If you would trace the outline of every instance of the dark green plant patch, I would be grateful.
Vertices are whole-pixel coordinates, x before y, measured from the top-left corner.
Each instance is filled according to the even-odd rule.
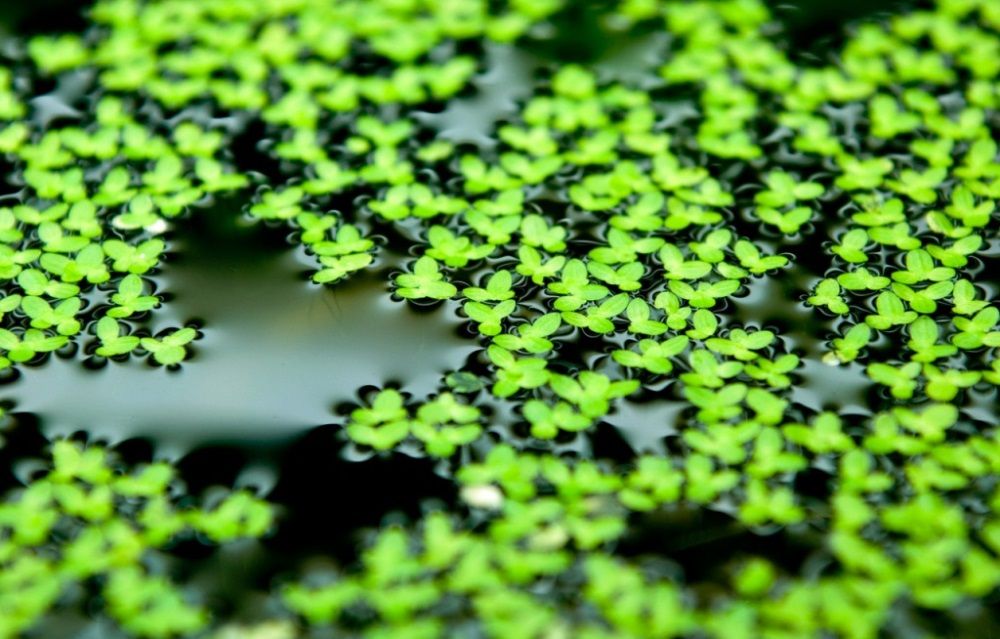
[[[0,638],[25,636],[594,639],[613,638],[984,637],[1000,629],[1000,505],[998,235],[1000,184],[1000,5],[990,0],[942,0],[919,7],[840,7],[830,28],[756,0],[574,2],[454,0],[98,0],[81,31],[12,36],[0,53],[0,143],[6,187],[0,206],[0,372],[6,404],[0,451]]]

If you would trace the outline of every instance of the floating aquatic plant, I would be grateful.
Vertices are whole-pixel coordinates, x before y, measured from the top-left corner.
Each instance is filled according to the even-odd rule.
[[[284,566],[266,610],[281,620],[252,619],[257,636],[292,636],[323,625],[339,636],[430,638],[463,633],[501,638],[909,636],[925,616],[992,604],[1000,584],[1000,448],[995,410],[1000,313],[992,296],[1000,183],[997,131],[1000,6],[987,0],[948,0],[854,27],[827,63],[796,53],[759,0],[624,1],[600,8],[586,3],[389,0],[370,2],[187,0],[99,0],[86,35],[38,36],[0,71],[0,145],[15,194],[0,211],[0,369],[18,368],[77,353],[116,365],[135,354],[165,367],[185,366],[202,326],[165,327],[156,321],[170,298],[161,281],[193,215],[212,215],[214,206],[242,207],[246,220],[283,229],[312,261],[311,282],[333,288],[361,271],[386,274],[385,291],[399,304],[433,304],[462,318],[479,351],[428,395],[388,382],[343,411],[336,430],[358,456],[430,456],[459,499],[427,506],[419,520],[385,525],[370,537],[356,563],[305,578]],[[22,478],[0,504],[0,638],[31,632],[71,591],[132,636],[159,637],[245,632],[213,614],[218,602],[197,603],[150,557],[191,536],[218,543],[262,536],[274,526],[274,507],[242,490],[212,505],[175,491],[176,469],[165,461],[126,471],[105,448],[57,439],[48,471]],[[490,144],[469,145],[433,124],[478,93],[487,48],[535,50],[573,10],[595,16],[607,33],[636,26],[669,34],[656,57],[663,66],[623,72],[543,61],[505,114],[483,122]],[[710,578],[679,567],[685,548],[641,546],[644,526],[666,521],[668,533],[693,514],[720,526],[706,535],[807,540],[808,562],[740,548],[714,563]],[[633,442],[609,453],[607,431],[629,432],[637,405],[677,406],[672,423],[651,423],[656,447]],[[73,117],[40,117],[34,91],[76,77],[90,94]],[[817,398],[805,382],[817,369],[850,376],[866,392],[860,400],[837,387]],[[796,309],[797,321],[759,311],[761,305]]]
[[[0,581],[0,607],[4,612],[0,625],[0,636],[21,636],[64,599],[67,592],[89,583],[98,584],[106,613],[128,632],[145,637],[165,637],[196,633],[210,623],[207,609],[189,600],[167,577],[149,566],[152,553],[182,537],[198,534],[211,543],[226,543],[237,539],[260,537],[272,528],[273,507],[246,492],[233,492],[213,505],[181,505],[175,469],[167,462],[155,462],[126,472],[113,460],[111,453],[99,446],[84,446],[65,439],[53,443],[49,468],[16,493],[8,494],[0,506],[0,519],[3,577]]]

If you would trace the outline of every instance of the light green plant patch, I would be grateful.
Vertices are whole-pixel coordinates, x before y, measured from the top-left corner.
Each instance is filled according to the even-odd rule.
[[[338,436],[362,457],[430,456],[458,498],[411,522],[382,526],[351,565],[303,578],[292,566],[275,581],[264,626],[214,618],[146,559],[178,536],[199,534],[214,542],[261,536],[272,527],[272,506],[242,491],[211,507],[174,499],[172,466],[163,462],[125,473],[98,447],[55,441],[52,470],[4,496],[0,511],[0,638],[28,632],[74,583],[98,589],[102,613],[135,636],[295,636],[556,638],[910,636],[929,618],[952,624],[954,610],[989,607],[1000,585],[1000,444],[996,415],[1000,313],[995,300],[1000,158],[997,147],[1000,5],[986,0],[949,0],[850,28],[844,46],[826,62],[802,62],[759,0],[623,1],[603,14],[608,29],[638,25],[667,34],[655,73],[622,74],[577,64],[541,64],[526,96],[489,125],[492,144],[478,148],[439,137],[425,117],[476,95],[484,41],[515,48],[556,30],[565,3],[389,0],[369,2],[98,1],[86,35],[43,36],[26,44],[32,68],[0,72],[0,146],[19,188],[18,203],[0,208],[0,369],[22,367],[80,346],[89,358],[120,360],[136,355],[170,368],[184,363],[201,327],[148,328],[164,298],[155,281],[188,217],[237,201],[249,220],[284,229],[313,260],[312,282],[330,287],[397,254],[384,284],[399,305],[439,306],[461,318],[480,351],[425,397],[390,383],[363,396],[339,418]],[[711,578],[683,574],[684,549],[630,553],[646,526],[686,514],[722,519],[742,539],[810,538],[809,561],[738,551],[719,559]],[[95,73],[81,124],[31,118],[31,77],[55,78]],[[649,423],[656,449],[629,439],[629,411],[644,403],[679,405],[674,423]],[[857,375],[863,398],[817,377],[816,369]],[[608,455],[601,438],[616,427],[628,453]],[[802,326],[774,320],[770,307],[798,310]],[[234,124],[205,123],[206,108],[227,114]],[[247,131],[268,139],[245,157]],[[785,299],[758,299],[785,284]]]

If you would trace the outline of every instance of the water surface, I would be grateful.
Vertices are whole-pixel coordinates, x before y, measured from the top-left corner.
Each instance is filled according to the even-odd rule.
[[[1,396],[16,399],[16,409],[38,415],[48,435],[85,429],[98,437],[150,436],[171,446],[216,441],[282,440],[314,426],[341,420],[332,410],[336,404],[357,400],[356,393],[362,386],[392,383],[420,398],[436,391],[444,372],[460,367],[477,344],[460,335],[460,321],[451,306],[419,311],[391,298],[387,280],[392,256],[382,260],[383,267],[364,272],[335,287],[320,287],[308,281],[306,273],[311,261],[285,244],[282,229],[238,226],[236,216],[215,209],[196,213],[171,245],[172,253],[156,280],[173,298],[155,312],[154,331],[196,320],[203,325],[204,337],[194,343],[194,357],[173,372],[135,358],[125,363],[112,362],[94,371],[77,360],[51,360],[39,367],[23,367],[17,380],[0,388]]]

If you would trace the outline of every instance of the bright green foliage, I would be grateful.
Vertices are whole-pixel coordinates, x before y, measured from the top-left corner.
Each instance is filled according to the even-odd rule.
[[[120,360],[137,353],[171,368],[186,360],[198,332],[190,326],[151,334],[145,322],[161,305],[158,276],[188,215],[214,199],[224,205],[241,196],[248,218],[285,229],[315,262],[312,282],[331,285],[388,262],[394,297],[460,316],[481,350],[426,398],[385,387],[344,417],[341,433],[362,451],[432,456],[439,476],[453,478],[460,503],[413,524],[386,526],[367,543],[358,563],[300,583],[285,575],[276,597],[296,618],[274,630],[293,636],[316,624],[332,635],[417,639],[464,635],[496,638],[849,637],[903,636],[945,627],[948,614],[994,600],[1000,581],[1000,448],[987,401],[1000,381],[1000,312],[993,297],[1000,175],[997,139],[1000,9],[988,0],[949,0],[850,28],[843,49],[818,62],[796,54],[763,1],[623,0],[605,7],[563,2],[232,0],[98,0],[87,35],[41,36],[27,43],[28,62],[0,73],[0,144],[21,201],[0,209],[0,368],[36,364],[54,351]],[[195,531],[217,542],[262,535],[271,525],[271,508],[245,492],[232,494],[213,508],[180,507],[167,492],[173,473],[165,463],[122,476],[99,449],[59,442],[54,471],[7,498],[0,512],[0,636],[19,636],[77,582],[99,588],[102,610],[133,636],[195,636],[211,619],[146,560],[146,552]],[[542,43],[563,7],[584,14],[602,29],[665,30],[657,79],[642,68],[540,64],[535,82],[481,122],[490,139],[475,152],[440,119],[484,98],[479,51],[494,53],[523,36]],[[617,556],[649,521],[669,529],[694,520],[710,540],[781,534],[810,545],[809,571],[751,554],[713,563],[712,583],[688,583],[662,560]],[[75,118],[32,119],[31,72],[58,83],[78,71],[94,73],[95,96]],[[266,183],[233,153],[239,135],[263,129]],[[650,405],[673,415],[635,425],[633,416]],[[377,253],[404,241],[413,260]],[[689,551],[664,534],[666,560]],[[608,432],[622,436],[609,462]],[[225,116],[198,124],[203,110]]]
[[[378,393],[373,399],[370,407],[357,408],[350,415],[351,419],[346,428],[347,435],[355,442],[372,447],[377,450],[383,450],[393,447],[408,436],[410,427],[408,412],[404,406],[403,396],[395,389],[386,389]]]
[[[333,283],[345,278],[354,272],[359,271],[369,266],[374,260],[371,252],[375,242],[362,236],[360,231],[354,226],[345,224],[340,226],[332,238],[327,237],[326,229],[332,227],[336,221],[333,216],[320,216],[304,213],[297,217],[298,224],[304,229],[302,237],[304,243],[312,249],[318,257],[322,268],[311,276],[313,281],[319,284]]]
[[[613,353],[614,360],[623,366],[644,369],[651,373],[659,375],[665,375],[671,372],[674,367],[671,358],[684,351],[690,341],[686,336],[681,335],[662,342],[651,339],[640,340],[637,344],[639,352],[632,350],[618,350]]]
[[[34,38],[26,49],[38,70],[47,77],[94,66],[104,95],[83,115],[97,124],[91,128],[62,124],[44,127],[23,119],[28,113],[6,69],[0,79],[0,121],[13,122],[0,132],[0,147],[28,187],[21,205],[0,209],[3,249],[10,249],[0,276],[5,283],[38,266],[51,281],[32,275],[17,283],[29,297],[26,321],[5,323],[4,330],[29,327],[72,338],[86,322],[108,316],[122,320],[154,309],[156,304],[119,274],[145,275],[156,269],[166,246],[158,237],[168,230],[167,221],[203,204],[205,196],[244,192],[251,180],[235,171],[227,146],[233,134],[220,128],[205,129],[184,115],[165,134],[131,113],[130,94],[145,94],[173,114],[205,98],[230,111],[254,112],[271,126],[295,130],[294,134],[273,147],[273,154],[284,161],[307,163],[311,178],[300,184],[265,188],[247,209],[252,218],[290,222],[320,264],[312,279],[319,284],[334,283],[372,264],[374,244],[350,224],[336,224],[332,215],[313,214],[309,199],[345,190],[360,181],[393,184],[378,210],[388,219],[453,214],[466,207],[464,200],[412,185],[413,166],[396,151],[413,133],[412,121],[384,122],[376,116],[358,117],[347,147],[350,155],[372,155],[363,171],[349,170],[326,150],[316,133],[323,113],[354,111],[362,101],[381,105],[445,100],[463,89],[476,69],[475,59],[462,55],[438,64],[427,57],[441,43],[485,37],[509,42],[559,8],[559,2],[489,8],[480,0],[463,0],[443,6],[383,2],[367,5],[328,6],[321,2],[242,9],[224,1],[200,8],[183,1],[160,7],[130,0],[98,2],[90,18],[101,27],[100,37],[89,39],[68,35]],[[68,300],[54,310],[43,305],[85,294],[112,278],[116,291],[112,309]],[[396,68],[388,78],[355,69],[362,59],[356,48],[368,49]],[[537,215],[524,230],[549,249],[558,242],[559,228],[548,229]],[[429,255],[442,251],[449,266],[468,258],[466,250],[434,236]],[[512,156],[504,164],[536,182],[554,169],[520,163]],[[418,156],[425,162],[442,161],[452,152],[447,144]],[[182,359],[173,344],[156,361],[174,364]],[[451,296],[451,286],[440,285],[432,296]],[[31,359],[24,350],[1,361]],[[201,33],[193,47],[182,33]],[[476,245],[480,258],[492,249]],[[319,228],[337,228],[330,238]],[[43,345],[33,332],[28,343]]]
[[[539,317],[530,323],[524,323],[517,325],[515,333],[508,333],[496,336],[493,341],[496,345],[511,351],[521,350],[533,354],[546,353],[552,349],[554,344],[550,337],[561,327],[562,319],[559,313],[548,313]]]
[[[396,447],[411,435],[422,444],[428,454],[437,457],[450,457],[458,447],[468,444],[478,438],[482,431],[479,409],[459,402],[451,393],[444,393],[433,399],[422,404],[413,412],[406,406],[403,395],[393,389],[386,389],[375,395],[369,407],[361,407],[351,412],[350,420],[345,429],[348,437],[355,442],[378,451],[383,451]]]
[[[141,338],[133,335],[121,335],[122,325],[115,319],[109,316],[98,321],[96,325],[96,333],[100,345],[96,350],[96,354],[102,357],[112,357],[128,354],[139,347]]]
[[[0,504],[0,549],[0,607],[5,611],[0,621],[0,637],[22,636],[56,605],[62,595],[89,580],[100,579],[105,614],[134,636],[159,638],[190,635],[203,629],[210,621],[207,610],[189,601],[173,583],[147,566],[149,554],[175,540],[197,533],[216,543],[259,537],[270,531],[274,520],[271,506],[244,491],[231,493],[214,506],[179,505],[176,496],[177,483],[173,467],[163,461],[122,473],[107,450],[96,446],[83,446],[65,439],[54,442],[48,471],[19,490],[8,493]]]
[[[849,308],[841,293],[841,285],[837,280],[828,278],[820,281],[813,290],[813,294],[807,300],[810,305],[827,308],[831,312],[840,315],[846,314]]]
[[[16,340],[6,339],[4,361],[26,361],[39,354],[79,339],[85,325],[93,320],[107,328],[98,331],[101,355],[107,357],[110,329],[104,319],[124,319],[144,314],[158,307],[158,298],[145,294],[142,276],[155,270],[167,246],[160,236],[168,229],[166,220],[177,216],[205,195],[199,181],[186,178],[184,172],[220,151],[218,133],[207,132],[190,122],[181,123],[174,141],[150,131],[125,112],[122,101],[106,95],[92,107],[99,127],[92,131],[72,126],[32,132],[23,145],[4,151],[25,177],[28,187],[22,204],[0,210],[8,232],[1,239],[7,264],[0,276],[10,292],[23,295],[20,316],[6,316],[3,330],[16,338],[21,327],[29,330]],[[176,365],[184,356],[171,347],[157,361]],[[50,72],[66,67],[67,59],[45,63]],[[36,56],[46,56],[42,41],[35,41],[31,49]],[[110,170],[100,163],[114,157],[121,158]],[[152,353],[160,342],[149,339],[147,350]],[[68,51],[68,40],[60,40],[57,49]],[[181,330],[184,343],[194,337]],[[113,354],[123,355],[133,350],[121,348]],[[85,296],[98,304],[83,304]]]
[[[177,365],[187,357],[185,346],[197,336],[197,330],[188,327],[176,330],[159,338],[149,337],[141,338],[140,343],[141,347],[150,353],[155,361],[159,364],[169,366]]]
[[[395,280],[397,286],[396,293],[402,297],[408,299],[446,299],[456,294],[457,290],[454,285],[444,280],[444,276],[440,273],[438,263],[431,257],[424,256],[415,262],[412,273],[404,273],[397,276]]]
[[[472,406],[459,403],[451,394],[445,393],[435,399],[420,406],[416,413],[416,417],[411,426],[413,435],[424,444],[429,455],[440,457],[447,457],[453,454],[457,447],[468,444],[477,439],[482,432],[482,428],[479,424],[480,410]]]
[[[118,287],[118,292],[111,296],[111,300],[116,306],[108,312],[108,317],[118,319],[125,319],[137,314],[147,312],[159,306],[161,299],[152,295],[144,295],[144,282],[138,275],[130,274],[122,279]]]

